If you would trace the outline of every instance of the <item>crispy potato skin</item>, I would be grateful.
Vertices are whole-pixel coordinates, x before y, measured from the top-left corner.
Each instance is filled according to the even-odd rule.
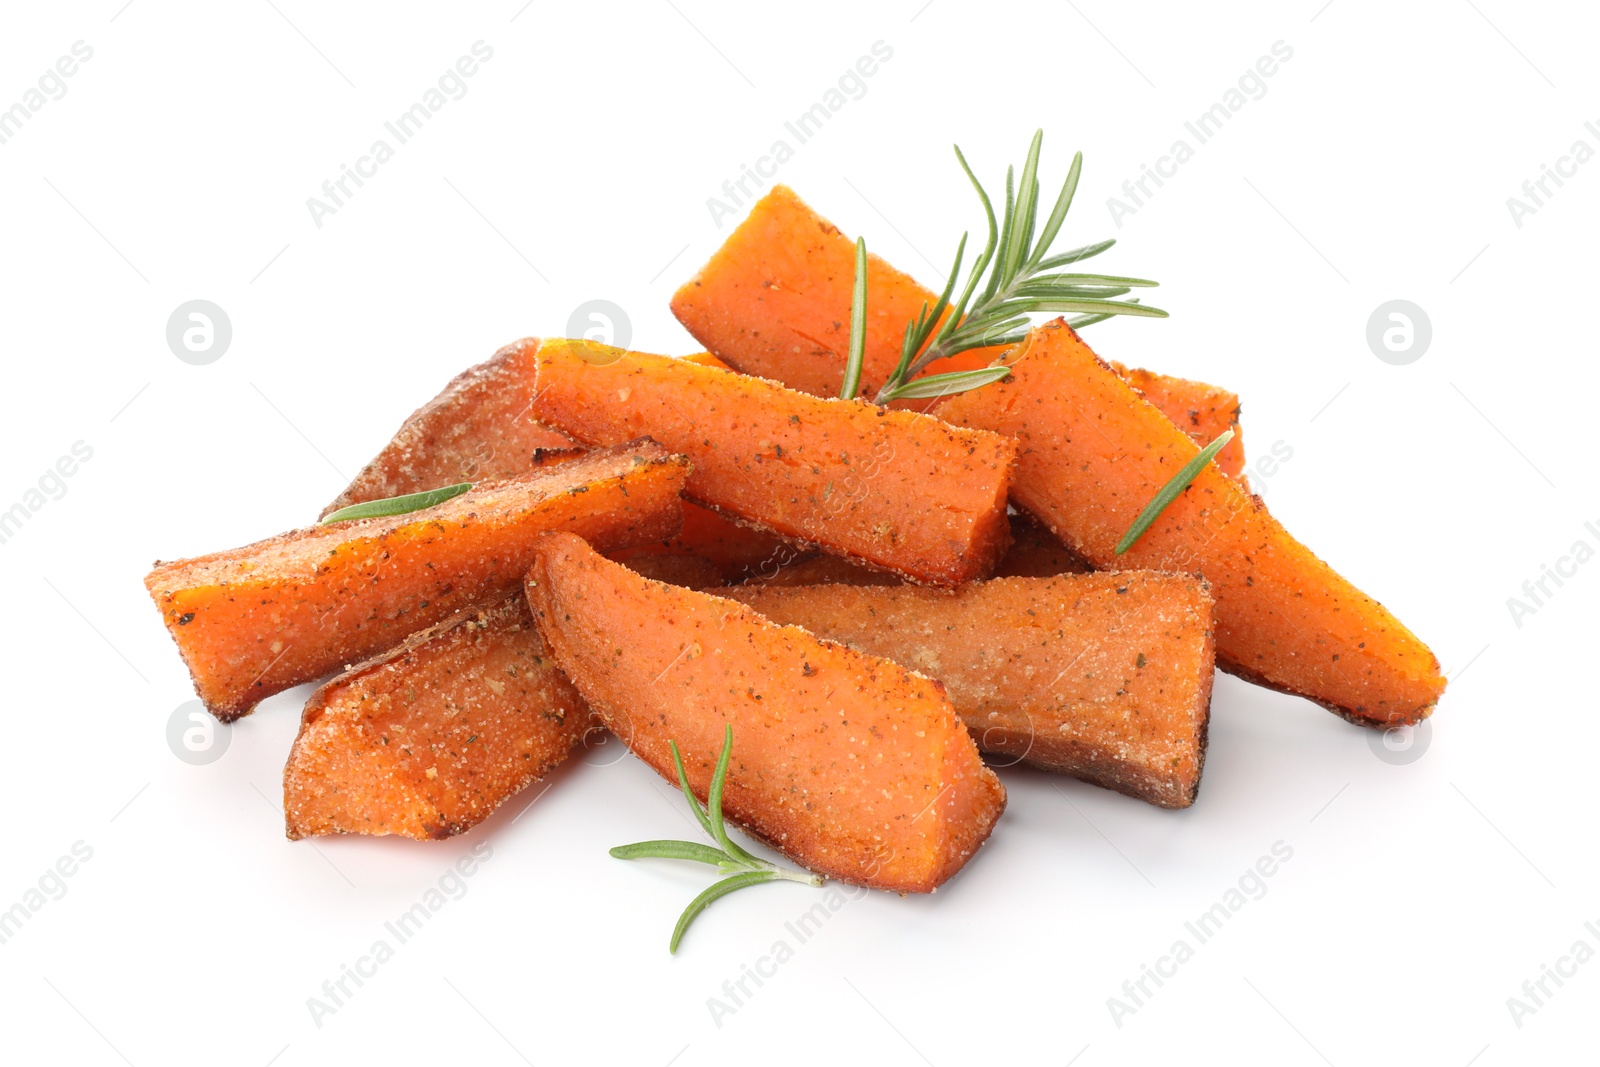
[[[508,596],[525,576],[539,534],[556,528],[577,532],[609,550],[672,536],[682,519],[679,497],[689,462],[649,441],[599,451],[581,459],[478,488],[421,512],[300,529],[238,549],[156,566],[145,583],[193,677],[198,695],[217,716],[229,722],[248,712],[260,699],[365,658],[467,606]]]
[[[925,584],[951,586],[989,574],[1007,546],[1006,497],[1015,444],[1002,436],[956,429],[930,416],[882,409],[859,401],[823,400],[762,380],[677,359],[619,350],[583,341],[545,341],[537,354],[537,415],[581,440],[606,445],[648,433],[667,447],[688,454],[696,466],[685,487],[689,497],[728,516]]]
[[[771,622],[738,603],[702,592],[651,582],[604,558],[570,534],[545,536],[527,584],[528,601],[559,665],[613,732],[663,777],[676,780],[667,741],[679,744],[692,790],[704,799],[722,743],[724,724],[732,724],[734,740],[723,802],[727,815],[807,868],[845,882],[903,892],[930,892],[957,871],[984,841],[1004,806],[1004,790],[973,744],[938,684],[891,663]]]
[[[1241,484],[1209,464],[1124,556],[1115,556],[1115,545],[1146,503],[1198,450],[1195,443],[1092,352],[1066,324],[1059,319],[1035,330],[1019,350],[1007,380],[951,399],[941,409],[941,418],[1012,435],[1022,447],[1012,500],[1051,528],[1067,545],[1099,568],[1132,567],[1200,574],[1209,582],[1216,602],[1218,664],[1228,671],[1276,689],[1307,697],[1356,723],[1379,726],[1417,722],[1431,713],[1446,685],[1431,651],[1378,602],[1365,595],[1294,539]]]
[[[531,418],[531,363],[540,341],[529,337],[501,348],[487,361],[462,372],[434,398],[408,418],[387,445],[320,514],[319,518],[348,505],[462,483],[512,478],[528,470],[536,449],[559,449],[574,444],[568,436]]]
[[[700,271],[674,294],[671,309],[688,331],[730,367],[821,397],[837,397],[849,348],[855,255],[855,243],[806,204],[787,186],[777,185],[751,208],[750,213]],[[868,318],[861,384],[865,397],[875,396],[899,360],[906,325],[939,296],[875,255],[868,254]],[[1238,396],[1212,385],[1116,366],[1201,447],[1232,425],[1237,430]],[[981,368],[1004,356],[1005,347],[992,347],[962,352],[931,365],[920,376]],[[1245,456],[1238,434],[1215,460],[1227,474],[1239,476]],[[896,401],[892,406],[936,413],[940,400]]]
[[[1169,809],[1193,804],[1203,768],[1214,667],[1212,601],[1202,582],[1188,576],[1133,571],[1032,578],[1000,578],[969,584],[952,595],[917,587],[871,588],[843,585],[730,589],[723,592],[776,622],[790,624],[939,679],[981,750],[1001,757],[1001,765],[1019,762],[1068,774]]]
[[[496,605],[465,610],[435,626],[412,635],[395,648],[344,673],[320,687],[309,700],[284,775],[284,808],[289,839],[331,834],[400,835],[420,839],[440,839],[464,832],[487,817],[502,803],[564,761],[588,732],[603,728],[554,663],[520,592]]]

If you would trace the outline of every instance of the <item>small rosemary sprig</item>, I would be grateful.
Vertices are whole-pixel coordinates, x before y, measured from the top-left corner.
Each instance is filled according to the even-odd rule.
[[[354,504],[330,513],[319,520],[323,524],[342,521],[403,514],[433,506],[473,489],[473,483],[467,482],[419,492]]]
[[[678,920],[671,937],[668,951],[674,955],[685,932],[694,919],[712,902],[739,889],[776,880],[794,881],[818,887],[825,883],[821,875],[782,868],[752,855],[729,838],[724,824],[721,803],[731,751],[732,729],[730,724],[725,726],[724,743],[711,781],[706,805],[702,807],[689,786],[680,753],[675,741],[669,742],[680,786],[700,825],[719,847],[715,848],[698,842],[671,840],[646,841],[612,848],[609,855],[623,859],[661,858],[689,860],[714,866],[727,877],[713,884],[691,901]]]
[[[1019,179],[1007,168],[1005,208],[998,226],[992,202],[957,146],[957,158],[981,200],[988,224],[988,241],[975,261],[959,298],[951,303],[964,258],[968,235],[963,233],[945,288],[931,309],[925,302],[916,320],[906,326],[900,360],[874,399],[879,405],[898,399],[935,397],[968,390],[1005,377],[1010,369],[996,366],[913,379],[931,363],[970,349],[1015,344],[1025,336],[1033,313],[1076,314],[1071,326],[1086,326],[1114,315],[1166,317],[1166,312],[1134,300],[1116,301],[1134,288],[1156,286],[1153,280],[1112,275],[1062,272],[1064,268],[1101,254],[1116,243],[1109,239],[1055,255],[1049,253],[1073,200],[1081,171],[1082,153],[1077,153],[1053,208],[1036,235],[1040,188],[1037,173],[1043,130],[1035,133]],[[864,256],[858,243],[857,289],[863,286]]]
[[[1234,430],[1229,428],[1202,449],[1164,485],[1141,511],[1115,548],[1115,555],[1122,555],[1132,547],[1162,513],[1188,486],[1199,473],[1234,436]]]

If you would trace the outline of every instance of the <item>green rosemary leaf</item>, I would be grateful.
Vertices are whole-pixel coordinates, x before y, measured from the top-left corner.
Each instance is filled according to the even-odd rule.
[[[945,331],[953,327],[959,319],[965,316],[970,301],[993,257],[997,241],[997,227],[992,204],[986,192],[969,167],[959,147],[955,146],[956,155],[965,173],[977,192],[985,212],[988,229],[988,238],[984,251],[975,262],[962,296],[946,324]]]
[[[1010,368],[1005,366],[990,367],[926,376],[897,387],[886,394],[880,394],[879,403],[902,399],[917,399],[939,397],[972,390],[1001,379],[1010,374]]]
[[[1044,259],[1036,265],[1036,271],[1047,271],[1082,261],[1098,255],[1111,248],[1117,243],[1116,239],[1107,239]]]
[[[659,858],[688,860],[721,867],[730,859],[723,851],[701,843],[675,840],[655,840],[614,847],[609,851],[612,858],[629,859]]]
[[[1064,300],[1042,299],[1018,302],[1018,310],[1054,314],[1093,313],[1102,311],[1135,317],[1156,318],[1167,318],[1169,313],[1150,305],[1136,304],[1110,300],[1090,299],[1085,298]]]
[[[912,373],[911,368],[918,354],[927,342],[930,334],[941,325],[940,321],[949,307],[949,301],[955,285],[964,256],[968,234],[964,233],[958,245],[955,261],[945,287],[931,310],[924,304],[914,324],[908,324],[903,339],[901,356],[888,381],[904,381]],[[958,313],[952,313],[949,319],[954,320]]]
[[[1202,449],[1162,487],[1139,514],[1115,548],[1115,555],[1122,555],[1131,548],[1163,512],[1190,484],[1199,473],[1235,435],[1231,427]]]
[[[1101,312],[1096,314],[1081,315],[1067,320],[1067,324],[1075,330],[1079,330],[1117,316],[1113,314]],[[1140,298],[1134,297],[1129,302],[1138,304]]]
[[[761,862],[728,838],[723,818],[722,800],[731,753],[732,741],[732,725],[728,722],[725,726],[724,741],[708,792],[707,808],[711,834],[716,843],[732,858],[742,863],[757,864]]]
[[[688,783],[680,752],[674,740],[669,740],[669,746],[673,759],[681,789],[703,830],[715,840],[715,836],[705,810],[695,796]]]
[[[752,871],[731,876],[713,884],[693,899],[679,918],[673,931],[668,952],[675,954],[683,936],[692,921],[714,901],[740,889],[774,880],[777,876],[771,871]]]
[[[1082,166],[1082,151],[1076,153],[1068,175],[1035,249],[1026,266],[1030,270],[1049,269],[1043,266],[1041,258],[1055,239],[1069,209],[1074,196]],[[1114,241],[1100,242],[1107,247],[1115,242]]]
[[[360,519],[404,514],[436,505],[468,491],[473,488],[473,483],[459,483],[453,485],[420,492],[377,500],[367,501],[336,510],[320,520],[322,524]]]
[[[1029,246],[1032,239],[1033,221],[1038,199],[1037,170],[1042,139],[1042,128],[1035,133],[1017,186],[1016,207],[1012,230],[1001,265],[1000,285],[1003,289],[1016,278],[1019,269],[1031,257]]]
[[[1000,243],[997,250],[989,282],[979,303],[985,303],[993,299],[1003,283],[1004,265],[1008,260],[1010,252],[1009,247],[1014,236],[1016,208],[1014,185],[1014,168],[1008,166],[1005,187],[1005,206],[1001,223]]]
[[[1127,286],[1110,286],[1088,285],[1078,286],[1066,284],[1056,285],[1030,282],[1013,288],[1013,298],[1020,300],[1035,300],[1108,299],[1128,294],[1133,290]]]
[[[1111,275],[1072,273],[1070,274],[1045,274],[1035,275],[1013,289],[1020,294],[1021,290],[1036,287],[1114,287],[1131,288],[1156,287],[1159,283],[1146,279]]]
[[[867,291],[867,270],[866,247],[864,239],[858,237],[856,248],[855,268],[849,353],[840,394],[842,399],[853,399],[858,391],[864,355]]]

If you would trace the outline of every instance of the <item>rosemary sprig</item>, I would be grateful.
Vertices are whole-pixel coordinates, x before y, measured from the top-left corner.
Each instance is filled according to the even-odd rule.
[[[473,488],[473,483],[465,482],[430,490],[354,504],[330,513],[320,520],[322,524],[351,520],[403,514],[436,505],[468,491]]]
[[[1133,300],[1112,299],[1157,282],[1139,278],[1060,271],[1108,250],[1116,241],[1106,240],[1054,255],[1049,254],[1072,203],[1081,171],[1082,153],[1077,153],[1051,212],[1037,232],[1040,185],[1036,177],[1043,130],[1035,133],[1019,179],[1008,167],[1005,206],[998,225],[991,200],[957,146],[956,156],[984,207],[988,228],[988,242],[973,264],[959,298],[951,303],[964,258],[968,235],[963,233],[945,288],[931,308],[926,303],[904,334],[900,360],[874,400],[881,404],[898,399],[944,395],[973,388],[1004,377],[1010,372],[1003,365],[912,380],[932,362],[972,349],[1017,343],[1025,336],[1033,313],[1082,315],[1073,325],[1088,325],[1115,314],[1166,318],[1166,312]]]
[[[825,883],[821,875],[782,868],[752,855],[729,838],[724,824],[721,803],[731,751],[732,729],[730,724],[725,726],[724,743],[711,781],[706,806],[702,806],[689,786],[680,752],[674,740],[669,742],[680,786],[701,827],[719,848],[695,842],[672,840],[647,841],[612,848],[609,855],[623,859],[659,858],[689,860],[717,867],[721,873],[729,876],[713,884],[691,901],[678,920],[671,937],[668,951],[674,955],[685,932],[694,919],[715,900],[739,889],[776,880],[794,881],[818,887]],[[858,246],[858,255],[864,255],[864,246]]]
[[[1132,547],[1162,513],[1189,485],[1199,473],[1235,435],[1231,427],[1202,449],[1159,490],[1135,519],[1115,548],[1115,555],[1122,555]]]

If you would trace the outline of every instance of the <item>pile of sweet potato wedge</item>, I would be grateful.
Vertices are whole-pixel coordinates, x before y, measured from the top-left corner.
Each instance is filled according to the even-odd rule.
[[[208,709],[232,721],[272,694],[331,675],[310,697],[283,777],[288,836],[352,833],[441,838],[462,832],[566,759],[591,731],[608,730],[663,776],[674,777],[669,741],[681,749],[690,787],[704,800],[728,724],[736,737],[722,800],[728,817],[814,873],[902,892],[932,891],[974,856],[1006,806],[997,768],[1025,762],[1171,809],[1192,805],[1201,782],[1214,668],[1314,701],[1358,724],[1383,727],[1420,721],[1445,688],[1434,655],[1402,624],[1283,530],[1245,483],[1237,397],[1224,389],[1104,362],[1061,319],[1041,325],[1013,350],[963,353],[955,370],[1005,359],[1011,376],[963,395],[886,407],[839,398],[850,322],[854,245],[785,188],[776,188],[673,300],[673,312],[708,351],[680,359],[566,339],[517,341],[461,374],[416,413],[326,511],[470,481],[470,490],[422,510],[309,525],[241,548],[157,566],[145,581]],[[898,356],[903,326],[933,294],[874,257],[863,382],[880,383]],[[1139,511],[1204,444],[1231,427],[1237,434],[1124,556],[1114,548]]]

